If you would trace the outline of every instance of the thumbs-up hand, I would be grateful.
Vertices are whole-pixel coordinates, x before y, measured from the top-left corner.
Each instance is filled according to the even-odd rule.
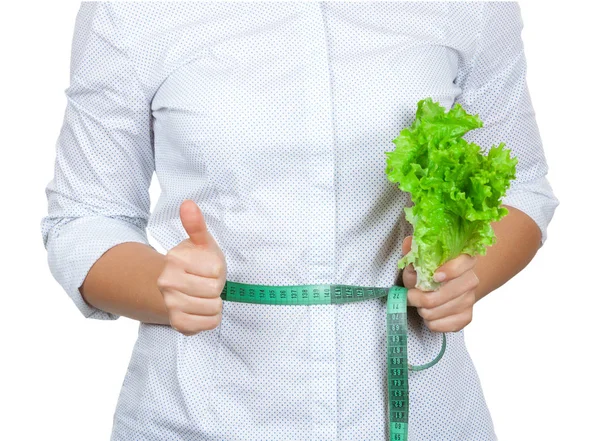
[[[223,304],[220,295],[226,281],[226,263],[224,254],[213,237],[208,231],[205,221],[200,209],[194,201],[184,200],[180,207],[180,215],[181,221],[189,237],[179,243],[166,253],[166,264],[157,281],[158,287],[162,294],[168,312],[171,326],[176,330],[187,336],[194,335],[201,331],[214,329],[220,324]]]

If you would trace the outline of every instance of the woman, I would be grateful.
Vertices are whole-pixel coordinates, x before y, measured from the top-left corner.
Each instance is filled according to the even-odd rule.
[[[82,3],[76,21],[65,119],[57,146],[56,175],[46,188],[50,209],[41,226],[53,274],[86,317],[111,320],[123,315],[140,321],[139,333],[115,411],[112,440],[385,440],[387,435],[385,299],[337,305],[273,306],[220,301],[219,294],[226,281],[270,285],[341,284],[373,287],[400,283],[396,262],[409,250],[411,229],[402,213],[411,198],[386,179],[384,155],[401,128],[411,124],[418,100],[430,96],[448,109],[456,102],[483,120],[485,125],[464,137],[486,148],[503,140],[518,159],[517,176],[503,202],[511,213],[494,225],[498,242],[478,259],[462,255],[439,268],[447,277],[435,298],[415,288],[414,272],[406,270],[401,279],[410,290],[408,351],[411,364],[424,364],[438,355],[442,332],[448,332],[447,352],[434,367],[410,374],[409,440],[496,440],[479,380],[464,343],[464,328],[471,320],[474,303],[523,269],[546,239],[548,224],[558,203],[547,180],[547,167],[528,92],[518,4],[512,3],[155,3]],[[149,184],[155,170],[163,192],[150,215]],[[145,226],[167,252],[166,257],[149,246]]]

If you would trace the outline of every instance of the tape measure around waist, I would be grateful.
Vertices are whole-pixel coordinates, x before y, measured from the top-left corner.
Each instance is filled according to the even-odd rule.
[[[437,356],[431,362],[418,366],[408,364],[407,343],[408,328],[407,323],[407,289],[396,285],[389,288],[381,287],[366,287],[336,284],[332,285],[294,285],[290,286],[256,285],[227,281],[220,296],[223,300],[237,302],[273,305],[310,305],[339,304],[373,299],[387,296],[386,318],[387,326],[387,373],[389,441],[408,441],[409,392],[408,387],[408,371],[419,371],[431,367],[441,359],[446,347],[446,334],[443,334],[442,348]]]

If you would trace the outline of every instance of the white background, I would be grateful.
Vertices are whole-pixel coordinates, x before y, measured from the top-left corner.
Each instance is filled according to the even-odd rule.
[[[599,9],[595,2],[545,2],[521,2],[529,86],[550,169],[548,177],[560,202],[548,231],[548,240],[530,264],[512,280],[476,304],[473,321],[464,329],[468,347],[479,375],[500,441],[600,440],[597,428],[599,386],[597,360],[600,344],[597,328],[599,308],[598,217],[600,100],[598,67],[600,38]],[[40,231],[40,219],[48,212],[44,188],[53,176],[55,147],[66,105],[64,90],[68,87],[71,41],[79,2],[15,1],[0,5],[0,79],[2,85],[0,167],[2,254],[2,318],[0,322],[1,353],[0,372],[1,440],[108,440],[117,399],[137,334],[138,322],[122,317],[114,322],[85,319],[50,273]],[[151,188],[153,207],[160,191],[155,178]],[[150,237],[151,244],[161,250],[160,246]]]

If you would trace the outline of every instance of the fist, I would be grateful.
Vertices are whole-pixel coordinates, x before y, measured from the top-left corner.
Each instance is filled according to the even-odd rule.
[[[446,262],[436,270],[434,276],[443,274],[442,278],[435,280],[442,283],[437,291],[425,291],[415,288],[416,282],[416,273],[412,263],[406,266],[401,274],[404,285],[408,290],[407,297],[407,306],[416,307],[418,313],[423,319],[427,327],[433,332],[458,332],[472,321],[473,307],[477,300],[476,291],[479,285],[479,279],[475,273],[474,268],[477,261],[477,257],[463,254]],[[402,247],[403,256],[410,251],[412,243],[412,236],[408,236],[403,242]]]
[[[184,200],[180,207],[180,215],[181,221],[189,237],[184,240],[166,253],[166,263],[157,281],[158,287],[163,296],[164,302],[169,315],[170,325],[177,331],[187,336],[194,335],[201,331],[215,329],[221,322],[223,304],[220,295],[226,281],[226,263],[224,254],[213,237],[208,231],[204,218],[198,205],[193,200]]]

